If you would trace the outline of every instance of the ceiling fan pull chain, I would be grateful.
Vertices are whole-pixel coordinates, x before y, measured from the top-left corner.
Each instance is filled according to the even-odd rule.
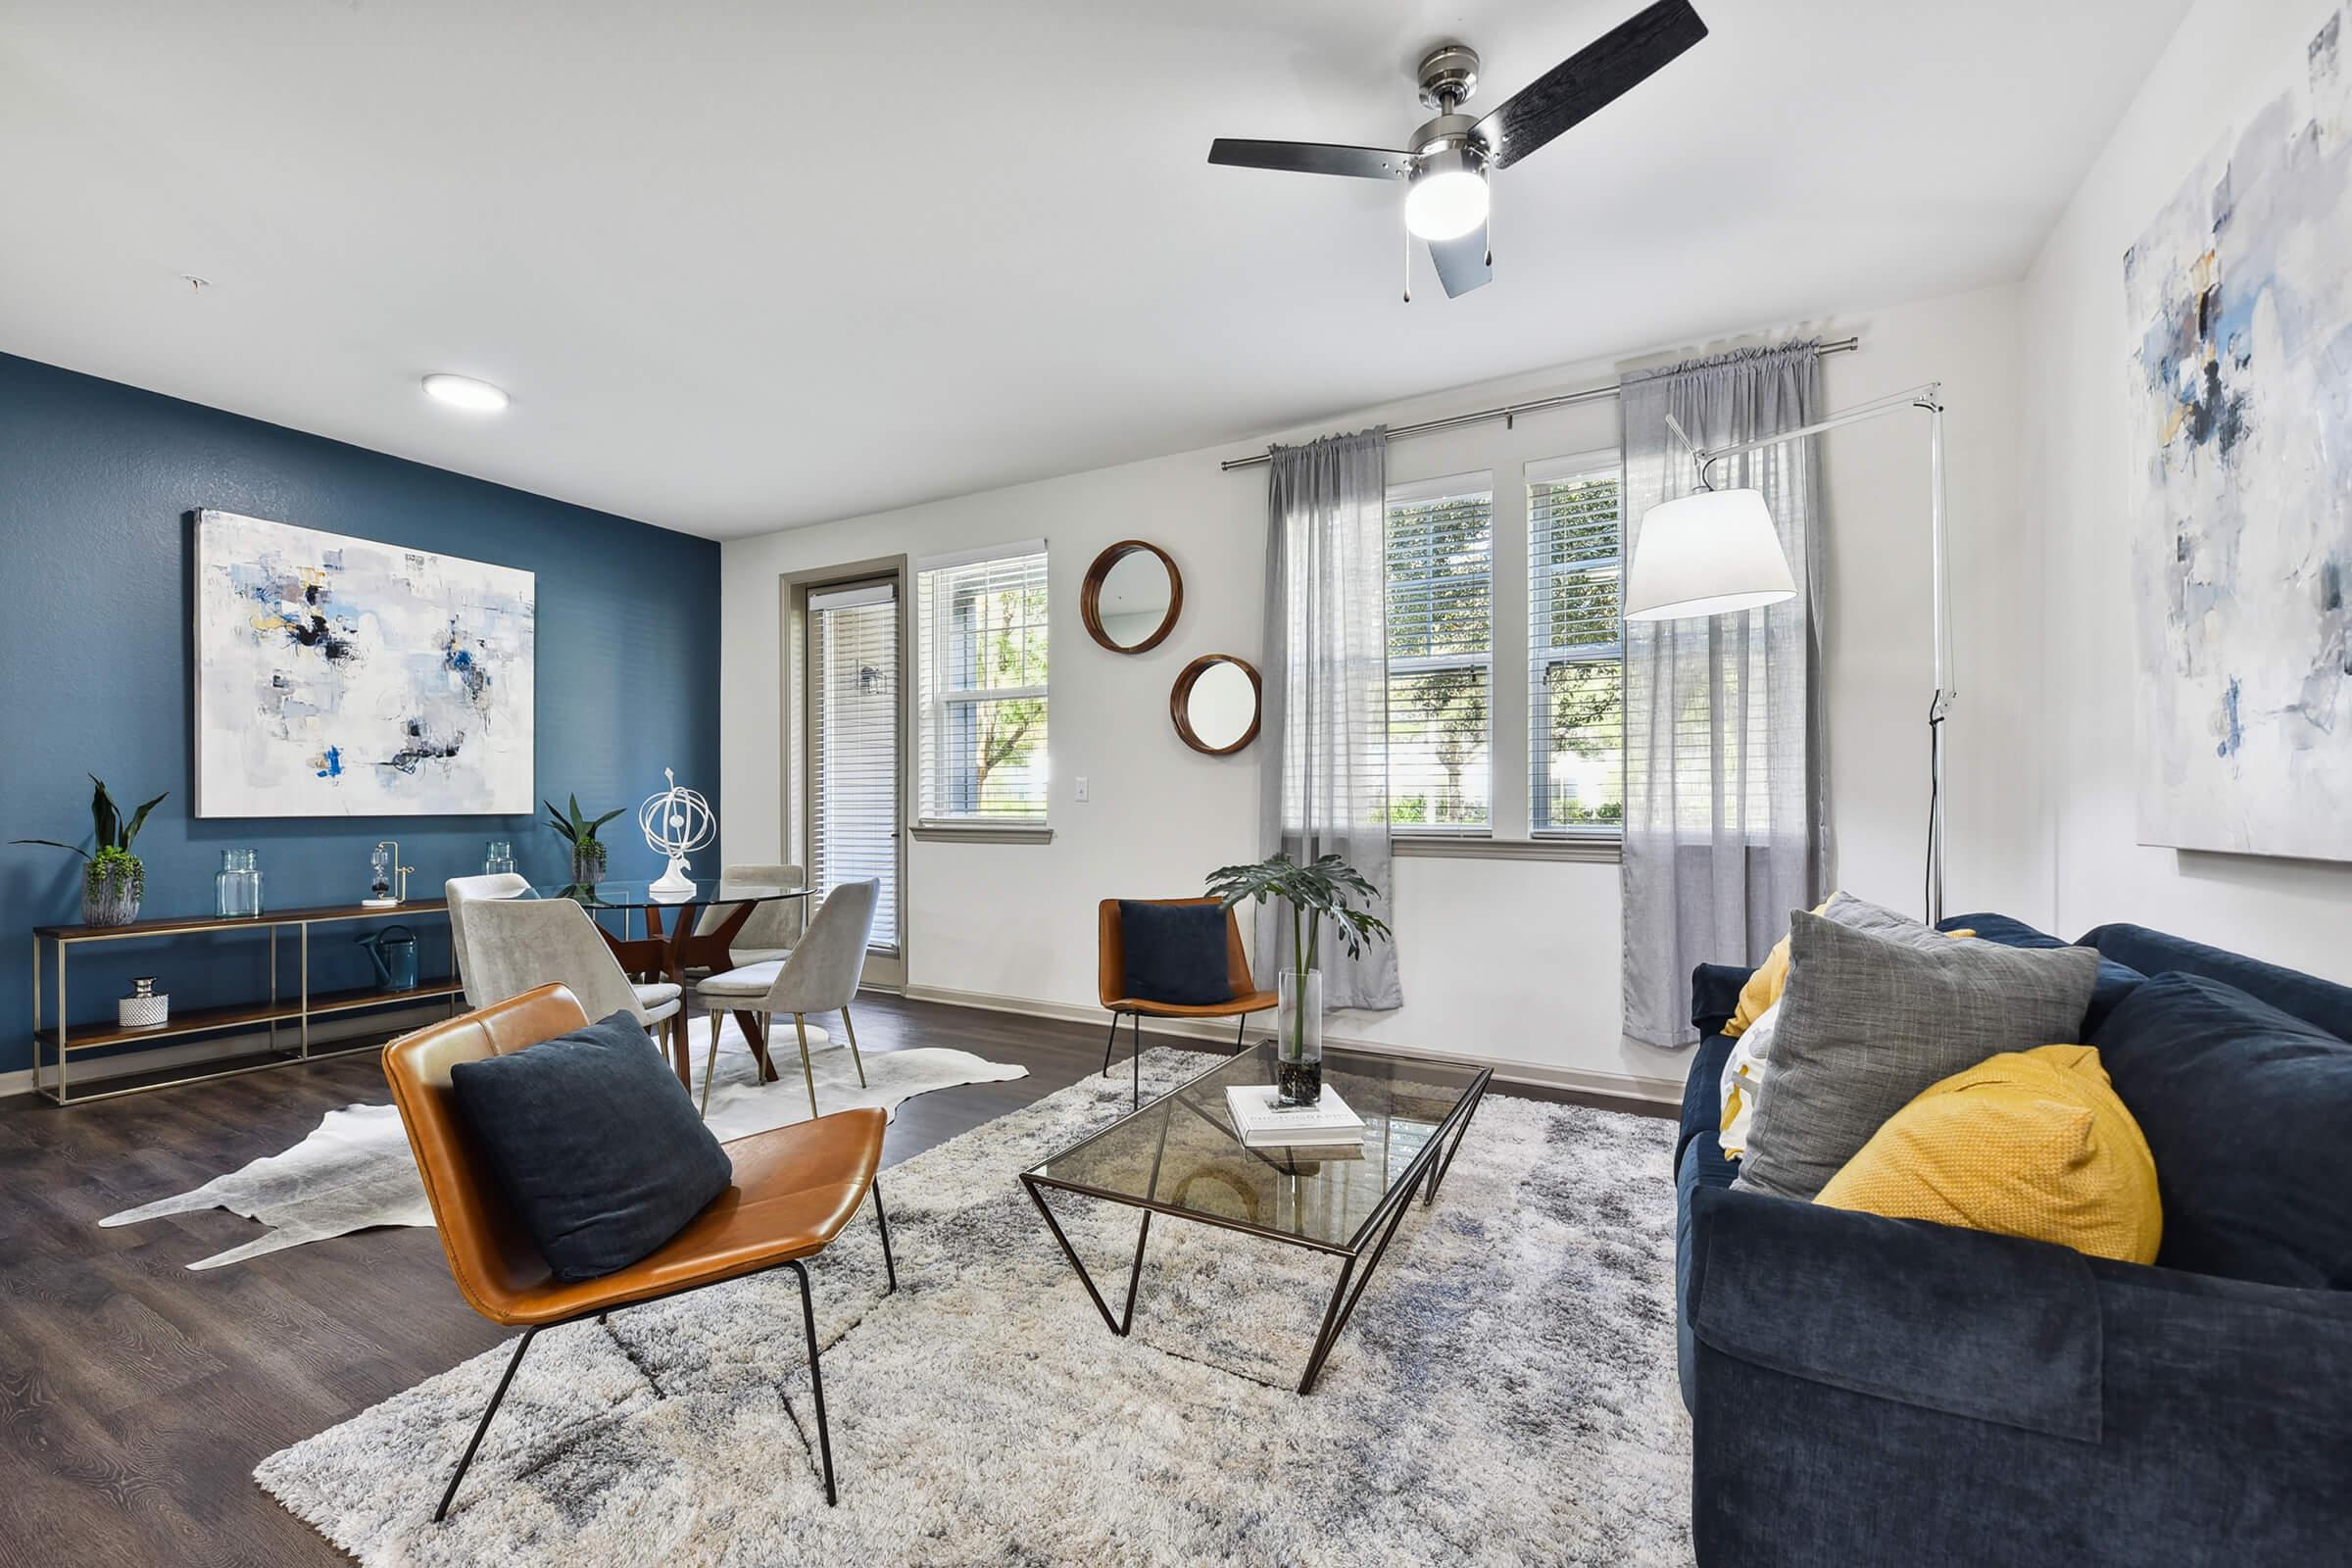
[[[1403,302],[1409,305],[1411,301],[1411,261],[1413,236],[1408,225],[1403,231]]]

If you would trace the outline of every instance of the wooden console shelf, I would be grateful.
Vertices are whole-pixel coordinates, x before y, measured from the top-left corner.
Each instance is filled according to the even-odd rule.
[[[369,988],[312,994],[309,983],[310,932],[313,926],[446,914],[445,901],[427,898],[382,908],[356,905],[300,908],[249,917],[194,916],[154,918],[118,926],[51,925],[34,928],[32,1056],[35,1090],[62,1105],[282,1066],[377,1047],[370,1045],[313,1052],[309,1026],[315,1017],[447,999],[456,1011],[462,991],[454,976],[421,978],[416,988],[400,992]],[[110,1021],[75,1025],[70,1020],[68,952],[87,944],[217,933],[241,928],[268,931],[270,998],[249,1004],[173,1010],[167,1024],[145,1028],[123,1028]],[[269,1031],[268,1059],[112,1090],[70,1092],[69,1062],[79,1054],[138,1042],[259,1028]],[[289,928],[297,934],[298,980],[294,997],[281,997],[278,982],[278,933]],[[44,943],[54,948],[55,1015],[44,1016]],[[280,1024],[294,1024],[297,1038],[292,1049],[278,1047],[276,1039]]]

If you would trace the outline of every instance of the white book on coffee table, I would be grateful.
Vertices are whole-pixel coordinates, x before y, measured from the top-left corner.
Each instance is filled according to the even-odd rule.
[[[1351,1145],[1360,1142],[1365,1123],[1350,1110],[1333,1088],[1325,1085],[1319,1102],[1312,1106],[1283,1106],[1278,1103],[1279,1090],[1274,1086],[1236,1086],[1226,1089],[1229,1110],[1238,1138],[1249,1147],[1281,1147],[1318,1145]]]

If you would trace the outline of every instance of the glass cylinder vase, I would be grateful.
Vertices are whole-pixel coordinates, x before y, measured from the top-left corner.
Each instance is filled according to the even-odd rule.
[[[1298,971],[1286,968],[1278,972],[1278,1033],[1276,1045],[1278,1102],[1284,1105],[1313,1105],[1320,1102],[1322,1086],[1322,976],[1319,970]]]
[[[608,863],[607,847],[599,841],[590,840],[573,846],[570,858],[571,882],[576,885],[591,886],[604,879]]]
[[[222,917],[258,917],[262,912],[262,874],[258,868],[258,853],[252,850],[223,850],[221,854],[221,866],[216,878],[217,911]]]

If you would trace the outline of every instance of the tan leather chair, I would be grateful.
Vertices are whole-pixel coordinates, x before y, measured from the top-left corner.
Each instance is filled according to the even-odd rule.
[[[1125,949],[1118,899],[1105,899],[1099,905],[1099,993],[1102,1004],[1113,1012],[1102,1071],[1107,1076],[1121,1017],[1134,1017],[1134,1103],[1140,1105],[1141,1018],[1145,1016],[1190,1019],[1238,1017],[1236,1050],[1241,1049],[1250,1015],[1278,1007],[1278,994],[1256,987],[1234,909],[1226,908],[1229,1002],[1203,1004],[1167,1004],[1125,996]],[[1125,901],[1170,906],[1216,904],[1214,897]]]
[[[538,1331],[781,1266],[799,1277],[827,1502],[837,1500],[808,1277],[801,1260],[821,1250],[848,1225],[871,1190],[882,1242],[889,1290],[895,1290],[895,1263],[876,1175],[888,1117],[879,1107],[853,1109],[740,1139],[723,1145],[734,1165],[734,1184],[656,1252],[620,1271],[587,1282],[559,1281],[540,1256],[473,1144],[450,1088],[452,1065],[522,1049],[587,1025],[586,1013],[565,987],[551,984],[409,1035],[385,1047],[384,1069],[416,1157],[456,1284],[469,1306],[494,1322],[525,1330],[433,1516],[442,1520],[531,1342]]]

